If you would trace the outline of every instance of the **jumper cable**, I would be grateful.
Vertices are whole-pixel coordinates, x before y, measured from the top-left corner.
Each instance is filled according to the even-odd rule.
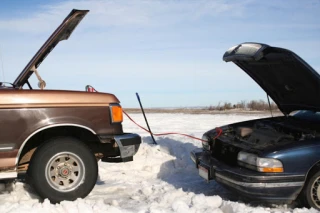
[[[147,121],[138,93],[136,93],[137,98],[139,102],[142,112],[143,112],[144,118],[148,127],[148,130],[137,123],[123,110],[123,112],[129,119],[130,120],[139,127],[150,134],[153,140],[154,144],[157,144],[153,136],[157,136],[172,135],[179,135],[184,136],[197,140],[204,142],[208,142],[207,141],[187,134],[173,132],[163,133],[157,133],[159,134],[152,133]],[[224,131],[220,128],[218,127],[215,129],[217,134],[213,139],[214,140],[219,137],[222,133]],[[87,85],[85,89],[88,92],[98,92],[97,90],[90,85]]]
[[[185,136],[193,139],[205,142],[208,142],[205,140],[203,140],[199,138],[186,134],[173,132],[164,133],[160,133],[156,134],[157,133],[152,133],[147,129],[143,127],[136,122],[124,111],[123,112],[129,119],[130,120],[139,127],[145,131],[155,136],[174,135],[173,134]],[[218,138],[222,133],[223,132],[221,128],[216,128],[217,135],[212,139],[214,139]]]

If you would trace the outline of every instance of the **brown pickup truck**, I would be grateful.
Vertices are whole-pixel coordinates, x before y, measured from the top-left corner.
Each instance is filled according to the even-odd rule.
[[[122,127],[123,114],[119,101],[113,94],[95,92],[54,90],[44,90],[45,84],[36,70],[44,59],[61,40],[66,40],[79,23],[88,12],[88,10],[73,10],[43,45],[12,84],[0,83],[0,180],[16,179],[25,176],[26,181],[31,184],[39,195],[43,198],[47,198],[54,203],[64,200],[73,200],[87,196],[95,185],[98,174],[97,160],[105,162],[124,162],[133,160],[133,156],[137,151],[141,142],[140,136],[136,134],[124,133]],[[34,72],[39,81],[40,89],[34,90],[28,79]]]

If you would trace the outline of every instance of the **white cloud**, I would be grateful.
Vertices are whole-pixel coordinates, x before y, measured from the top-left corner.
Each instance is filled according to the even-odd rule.
[[[238,3],[222,1],[201,0],[197,1],[154,0],[124,0],[120,1],[110,0],[98,0],[86,1],[67,1],[51,5],[47,4],[32,12],[29,17],[18,18],[14,18],[6,20],[0,20],[0,30],[6,30],[22,32],[40,33],[51,30],[51,25],[55,26],[73,8],[82,9],[87,9],[92,10],[87,18],[86,26],[132,26],[155,27],[171,25],[186,21],[194,21],[206,16],[217,16],[225,14],[229,16],[240,15],[243,10],[243,6],[247,2]]]

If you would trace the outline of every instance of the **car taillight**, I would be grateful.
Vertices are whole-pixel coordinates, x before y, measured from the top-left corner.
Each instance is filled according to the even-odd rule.
[[[123,121],[123,114],[122,107],[118,104],[110,104],[110,108],[111,120],[112,123],[119,123]]]

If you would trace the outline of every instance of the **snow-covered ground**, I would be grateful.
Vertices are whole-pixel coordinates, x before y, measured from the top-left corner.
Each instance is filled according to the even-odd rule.
[[[275,213],[282,212],[292,212],[296,213],[311,212],[318,212],[313,209],[293,209],[286,205],[269,207],[265,206],[253,206],[241,202],[239,198],[213,181],[206,183],[198,174],[189,155],[190,151],[201,146],[201,142],[196,140],[177,135],[155,137],[159,145],[152,145],[150,135],[137,127],[126,118],[123,124],[125,132],[136,132],[142,136],[143,141],[138,152],[135,156],[133,162],[115,164],[99,162],[99,179],[93,191],[84,199],[79,199],[73,202],[64,201],[59,204],[53,205],[47,200],[41,203],[34,192],[28,186],[21,183],[9,184],[0,184],[0,212],[30,212],[34,213],[51,212],[68,212],[72,213],[81,212],[85,213],[94,212],[128,212],[151,213],[178,212],[185,213],[222,212],[226,213],[245,212],[255,212],[262,213],[271,212]],[[166,132],[177,132],[189,134],[200,138],[204,132],[217,126],[239,121],[254,119],[261,117],[256,115],[201,115],[179,114],[148,114],[148,119],[153,132],[157,133]],[[144,125],[143,114],[130,114],[137,122]]]

